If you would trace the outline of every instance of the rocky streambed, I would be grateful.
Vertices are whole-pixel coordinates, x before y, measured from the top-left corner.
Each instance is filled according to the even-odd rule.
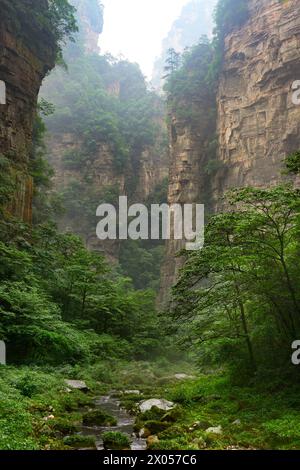
[[[97,450],[104,450],[103,434],[110,432],[118,432],[127,436],[130,442],[130,446],[131,450],[147,450],[147,441],[134,433],[134,426],[136,417],[121,407],[121,403],[119,398],[115,398],[113,393],[102,397],[95,400],[95,410],[100,410],[108,415],[112,416],[116,421],[116,425],[100,426],[81,425],[80,429],[80,433],[84,436],[96,437],[96,442]]]

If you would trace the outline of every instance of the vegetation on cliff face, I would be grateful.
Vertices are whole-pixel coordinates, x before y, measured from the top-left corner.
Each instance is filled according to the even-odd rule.
[[[59,133],[63,128],[65,132],[75,133],[77,137],[82,139],[82,148],[76,155],[68,154],[65,158],[66,167],[74,169],[85,168],[89,161],[97,157],[97,151],[100,145],[107,144],[114,158],[116,172],[123,172],[129,159],[135,160],[143,151],[145,147],[153,144],[157,131],[156,119],[160,116],[161,110],[158,97],[147,90],[144,78],[138,66],[125,61],[119,61],[107,56],[81,55],[71,59],[67,52],[65,56],[68,66],[68,71],[57,70],[49,79],[43,91],[43,95],[55,105],[55,113],[47,119],[47,125],[50,131]]]
[[[285,159],[286,169],[287,167],[287,173],[298,174],[300,173],[300,151],[296,151],[290,155]]]
[[[131,201],[135,198],[144,151],[150,151],[159,158],[167,152],[167,132],[163,125],[164,115],[164,105],[162,99],[149,88],[138,65],[108,55],[104,56],[88,53],[84,47],[86,39],[82,25],[74,43],[70,45],[63,51],[68,70],[57,69],[46,81],[42,91],[42,96],[54,104],[55,111],[44,118],[48,130],[55,140],[67,133],[73,136],[76,143],[71,149],[65,151],[63,157],[63,167],[71,175],[64,187],[54,199],[54,207],[59,208],[60,200],[65,208],[63,216],[72,222],[71,226],[76,232],[76,224],[80,229],[80,234],[88,240],[94,235],[97,222],[96,209],[103,202],[118,205],[118,196],[125,191]],[[158,289],[162,247],[129,242],[121,244],[120,262],[122,273],[132,278],[136,287]],[[100,167],[102,172],[110,174],[114,180],[106,185],[99,185],[96,174]],[[158,200],[161,189],[159,184],[151,196],[156,198],[156,202],[161,203],[166,201],[166,184],[164,190],[163,200]],[[85,15],[89,13],[84,6],[86,2],[77,2],[79,10]],[[147,263],[147,274],[142,263]],[[145,275],[140,276],[142,269]],[[53,199],[53,193],[49,196]]]
[[[186,47],[190,47],[197,43],[200,37],[204,35],[211,36],[213,27],[213,13],[216,0],[206,1],[208,0],[193,0],[186,3],[183,7],[180,15],[173,24],[169,33],[163,42],[163,48],[161,56],[157,58],[154,64],[152,83],[155,88],[162,88],[163,84],[164,68],[164,64],[168,57],[168,51],[175,48],[178,53],[182,53]]]
[[[224,48],[224,43],[226,36],[236,28],[240,28],[247,20],[249,16],[248,0],[219,0],[215,9],[214,17],[215,21],[215,25],[214,34],[212,42],[215,53],[214,59],[210,67],[208,78],[210,80],[218,76],[223,62]]]
[[[12,26],[12,31],[21,37],[26,41],[28,47],[38,49],[41,47],[38,41],[32,41],[33,37],[30,35],[40,35],[40,37],[46,36],[48,43],[54,47],[58,59],[62,59],[62,48],[67,40],[72,40],[74,34],[77,30],[76,22],[74,14],[76,9],[66,0],[44,0],[37,2],[30,0],[1,0],[1,10],[4,20]]]
[[[219,0],[216,7],[214,16],[215,22],[215,27],[214,34],[216,38],[223,41],[227,34],[229,34],[233,29],[237,27],[241,27],[249,17],[248,0]]]
[[[119,260],[121,269],[123,273],[131,278],[136,289],[143,289],[148,288],[153,290],[157,293],[160,287],[160,272],[164,256],[165,247],[163,240],[151,241],[153,240],[129,240],[122,243],[120,247],[120,251]],[[148,208],[150,215],[151,204],[163,204],[167,203],[168,183],[168,177],[156,186],[153,192],[145,199],[145,204]]]

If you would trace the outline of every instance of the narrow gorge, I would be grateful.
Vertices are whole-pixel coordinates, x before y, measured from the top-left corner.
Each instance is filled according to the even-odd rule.
[[[300,450],[299,386],[300,344],[300,99],[300,0],[179,0],[166,0],[159,5],[147,0],[29,0],[0,0],[0,450],[24,450],[71,451],[164,451],[200,452],[212,450]],[[205,204],[204,246],[199,250],[185,250],[186,239],[159,239],[154,229],[149,240],[135,220],[138,236],[118,237],[122,223],[115,220],[116,237],[104,240],[97,231],[99,204],[118,213],[121,195],[141,214],[145,208],[148,230],[152,223],[149,208]],[[93,456],[84,452],[86,465]],[[135,219],[131,212],[126,227]],[[148,67],[154,70],[151,83]]]

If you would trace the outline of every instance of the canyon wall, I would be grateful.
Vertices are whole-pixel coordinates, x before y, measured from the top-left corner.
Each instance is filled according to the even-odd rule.
[[[48,160],[55,173],[53,180],[55,191],[61,195],[65,211],[64,215],[57,218],[59,229],[80,235],[89,249],[103,253],[113,261],[118,260],[120,244],[116,241],[100,241],[96,235],[96,227],[99,220],[96,216],[96,210],[99,204],[104,203],[118,204],[118,196],[128,195],[130,203],[143,203],[168,176],[169,166],[169,152],[163,102],[148,90],[143,76],[138,66],[129,62],[106,58],[98,53],[98,39],[103,26],[102,9],[96,0],[72,0],[72,4],[77,8],[77,18],[79,30],[75,44],[69,45],[63,53],[69,68],[67,73],[56,69],[45,82],[40,96],[55,104],[55,113],[45,121],[48,129],[47,146]],[[151,110],[151,119],[144,124],[143,118]],[[148,130],[147,124],[155,128],[152,132]],[[126,156],[121,154],[126,146]],[[128,123],[134,122],[128,130]]]
[[[277,183],[281,179],[282,161],[286,155],[300,148],[300,108],[292,103],[292,83],[300,77],[300,5],[298,0],[281,1],[271,0],[249,0],[250,18],[241,30],[236,30],[227,36],[225,42],[225,60],[218,93],[218,124],[220,169],[215,176],[214,185],[215,206],[218,206],[218,198],[229,188],[243,186],[264,186]]]
[[[86,203],[86,213],[93,208],[95,213],[98,205],[102,202],[100,194],[112,188],[120,194],[125,194],[125,179],[124,174],[115,173],[113,156],[108,145],[101,143],[97,146],[97,150],[93,156],[92,160],[86,164],[84,169],[80,170],[67,168],[64,162],[63,158],[66,153],[71,151],[75,152],[81,150],[82,146],[81,138],[72,133],[62,133],[49,134],[47,140],[48,156],[48,160],[54,171],[53,184],[54,189],[59,194],[63,194],[68,191],[71,185],[75,183],[80,189],[89,186],[88,190],[94,190],[95,194],[99,194],[98,204],[95,202],[95,206],[91,209]],[[57,218],[58,229],[63,232],[67,231],[78,234],[83,240],[87,248],[95,251],[102,252],[113,260],[117,257],[119,243],[112,241],[108,241],[102,242],[96,238],[96,224],[91,228],[89,224],[79,215],[66,207],[63,215]],[[81,200],[84,205],[84,195],[77,195]]]
[[[196,128],[199,132],[191,131],[190,125],[176,131],[179,137],[171,139],[171,162],[169,196],[169,203],[205,202],[209,211],[221,208],[220,198],[228,188],[247,186],[266,186],[278,183],[282,177],[282,161],[287,154],[300,149],[300,107],[292,104],[292,82],[300,78],[300,19],[299,0],[280,1],[276,0],[248,0],[250,17],[243,26],[230,32],[225,39],[224,60],[217,95],[217,122],[218,146],[216,171],[209,176],[203,171],[203,137],[202,123],[200,119]],[[176,253],[180,247],[176,241],[167,242],[166,257],[162,272],[160,303],[169,298],[169,290],[176,280],[178,269],[182,264],[182,259],[175,258]]]
[[[69,169],[64,162],[64,156],[71,151],[75,153],[82,149],[83,143],[80,137],[73,133],[62,133],[49,133],[47,138],[48,160],[54,171],[53,183],[55,191],[63,195],[74,182],[93,192],[96,198],[92,207],[90,199],[86,206],[86,211],[96,211],[97,206],[103,202],[110,202],[117,203],[118,196],[127,195],[131,203],[143,203],[155,190],[158,185],[168,177],[169,167],[169,155],[167,147],[160,141],[159,135],[154,146],[149,146],[136,158],[134,162],[130,161],[122,171],[118,171],[115,166],[115,159],[110,146],[100,140],[97,143],[97,149],[90,160],[85,163],[84,168],[78,169]],[[67,209],[65,214],[57,220],[60,231],[70,231],[80,235],[89,249],[103,253],[113,261],[118,259],[119,242],[106,240],[102,242],[96,236],[96,223],[89,225],[83,219],[79,220],[76,214]],[[165,125],[162,119],[161,128]],[[81,203],[85,204],[83,197]]]
[[[4,0],[0,0],[1,15],[0,20],[0,79],[6,83],[6,104],[0,105],[0,153],[9,160],[12,174],[14,178],[15,191],[8,208],[9,213],[27,222],[31,222],[32,210],[33,182],[28,170],[32,139],[32,131],[37,102],[37,98],[41,83],[45,75],[54,65],[56,53],[56,46],[53,39],[30,13],[35,6],[35,2],[30,0],[24,0],[22,4],[24,11],[19,8],[18,2],[8,2]],[[39,4],[39,13],[44,13],[48,7],[47,1],[41,0]]]

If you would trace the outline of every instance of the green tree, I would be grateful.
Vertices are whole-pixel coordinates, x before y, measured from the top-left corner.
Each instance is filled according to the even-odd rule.
[[[257,365],[265,364],[276,350],[277,355],[273,362],[277,365],[285,361],[289,354],[291,341],[295,339],[300,330],[300,304],[299,291],[300,273],[297,260],[299,255],[299,219],[300,207],[299,191],[286,187],[279,187],[266,190],[249,188],[233,191],[227,197],[228,212],[213,216],[207,224],[204,249],[189,255],[178,284],[174,289],[174,315],[176,319],[190,322],[185,335],[200,345],[200,351],[214,351],[220,361],[239,362],[238,356],[243,354],[243,343],[248,353],[249,363],[253,371]]]

